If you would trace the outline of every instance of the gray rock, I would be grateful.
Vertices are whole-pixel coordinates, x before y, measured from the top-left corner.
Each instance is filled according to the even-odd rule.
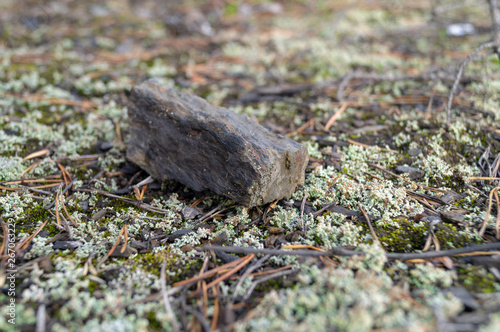
[[[447,204],[451,204],[454,203],[459,200],[464,198],[465,197],[461,195],[452,190],[448,190],[442,197],[439,198]]]
[[[397,173],[401,174],[402,173],[407,173],[411,179],[415,180],[418,179],[422,178],[424,176],[424,172],[421,170],[413,167],[403,166],[397,166],[395,169]]]
[[[187,206],[185,206],[182,210],[181,212],[185,220],[189,220],[193,219],[202,214],[203,213],[199,210],[195,208]]]
[[[417,156],[421,154],[422,152],[421,150],[417,148],[412,148],[414,149],[410,149],[408,152],[409,155],[412,156]]]
[[[53,249],[60,249],[64,250],[69,249],[75,249],[83,245],[84,243],[81,241],[55,241],[53,244]]]
[[[174,179],[197,191],[209,189],[218,194],[224,195],[246,206],[261,205],[278,199],[290,197],[298,184],[303,184],[304,172],[308,162],[307,149],[302,145],[286,137],[273,134],[244,115],[236,114],[224,108],[213,106],[203,99],[193,95],[186,94],[160,84],[153,79],[135,86],[132,90],[129,99],[130,138],[128,142],[127,157],[159,181]]]
[[[463,223],[465,220],[465,215],[452,211],[444,211],[439,213],[444,220],[451,222],[456,223]]]

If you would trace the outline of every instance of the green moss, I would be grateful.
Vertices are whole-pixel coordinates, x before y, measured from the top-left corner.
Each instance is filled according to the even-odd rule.
[[[466,289],[473,292],[492,293],[496,291],[495,283],[495,277],[484,268],[479,266],[468,265],[464,268],[458,268],[459,278],[460,281]]]
[[[473,235],[467,236],[465,232],[460,232],[456,225],[449,223],[441,223],[436,225],[434,231],[437,238],[441,246],[441,249],[445,250],[459,248],[464,247],[470,244],[472,240],[471,237]]]
[[[38,222],[44,222],[47,218],[51,217],[50,213],[41,205],[38,205],[28,209],[24,212],[23,216],[16,221],[16,230],[23,233],[30,234],[34,232]],[[52,225],[48,224],[43,228],[48,231],[49,231],[52,236],[58,233],[57,229]]]
[[[403,218],[398,219],[393,219],[394,225],[384,225],[380,227],[376,226],[375,229],[380,241],[385,249],[390,252],[409,252],[423,248],[425,244],[428,229],[421,224],[414,221]]]

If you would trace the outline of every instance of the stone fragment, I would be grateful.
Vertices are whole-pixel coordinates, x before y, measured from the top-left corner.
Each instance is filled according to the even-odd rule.
[[[248,207],[264,204],[279,199],[290,197],[298,184],[303,183],[305,170],[308,160],[307,149],[302,145],[286,137],[274,134],[245,116],[234,113],[224,108],[213,106],[203,99],[162,85],[153,79],[135,86],[132,90],[129,99],[130,138],[128,142],[127,157],[159,181],[174,179],[197,191],[209,189],[218,194],[226,196]]]
[[[414,149],[410,149],[408,152],[409,155],[414,157],[419,155],[423,152],[421,150],[417,148],[412,148]]]
[[[449,222],[456,223],[463,223],[465,220],[465,215],[452,211],[442,211],[440,214],[443,219]]]
[[[424,172],[421,170],[417,168],[405,166],[397,166],[395,169],[397,173],[402,174],[402,173],[406,173],[409,175],[410,179],[415,180],[422,178],[424,176]]]
[[[464,198],[465,197],[461,195],[452,190],[450,190],[443,194],[443,196],[439,198],[447,204],[452,204],[459,200]]]
[[[190,233],[195,232],[191,229],[185,228],[173,232],[172,234],[168,236],[167,241],[172,242],[176,241],[175,240],[180,238]]]
[[[181,212],[185,220],[189,220],[193,219],[202,214],[201,211],[195,208],[187,206],[185,206],[182,210]]]
[[[135,248],[132,247],[127,245],[123,251],[122,253],[123,245],[124,244],[119,244],[113,251],[112,253],[111,251],[110,257],[120,258],[124,258],[129,257],[129,256],[138,252]]]
[[[83,245],[84,243],[81,241],[55,241],[53,244],[53,249],[60,249],[64,250],[69,249],[75,249]]]

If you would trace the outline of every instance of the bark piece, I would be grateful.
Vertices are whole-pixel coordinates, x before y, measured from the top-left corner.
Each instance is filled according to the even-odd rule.
[[[209,189],[218,194],[224,195],[246,206],[261,205],[278,199],[290,197],[298,184],[302,184],[308,160],[307,149],[302,145],[286,137],[274,134],[245,116],[234,113],[224,108],[213,106],[203,99],[196,96],[183,93],[159,83],[152,79],[133,87],[129,99],[130,138],[128,142],[127,157],[146,171],[157,180],[174,179],[197,191]]]

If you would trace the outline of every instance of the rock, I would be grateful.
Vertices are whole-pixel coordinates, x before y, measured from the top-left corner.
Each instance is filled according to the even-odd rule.
[[[419,155],[423,152],[421,150],[417,148],[412,148],[414,149],[410,149],[408,152],[409,155],[414,157]]]
[[[175,240],[180,238],[190,233],[195,232],[191,229],[185,228],[173,232],[172,234],[168,236],[167,241],[170,242],[174,242]]]
[[[461,195],[452,190],[449,190],[440,197],[441,200],[447,204],[452,204],[459,200],[464,198],[465,197]]]
[[[284,233],[285,230],[283,229],[284,228],[271,226],[267,228],[268,232],[271,234],[280,234]]]
[[[123,251],[122,253],[123,244],[119,244],[113,251],[110,255],[110,257],[123,258],[129,257],[129,256],[138,252],[135,248],[132,247],[127,245]]]
[[[402,173],[406,173],[409,175],[410,179],[415,180],[422,178],[424,176],[424,172],[421,170],[413,167],[403,166],[397,166],[395,169],[397,173],[401,174]]]
[[[84,243],[81,241],[55,241],[53,244],[53,249],[59,249],[63,250],[70,249],[75,249],[83,245]]]
[[[106,215],[107,211],[107,209],[102,209],[98,211],[92,215],[92,220],[97,221],[98,221]]]
[[[97,143],[97,149],[99,153],[104,153],[108,151],[113,148],[113,143],[111,142],[105,142],[101,141]]]
[[[304,173],[308,160],[307,149],[302,145],[286,137],[273,134],[244,115],[236,114],[224,108],[213,106],[201,98],[180,92],[162,85],[152,79],[133,87],[129,99],[130,138],[128,142],[127,157],[159,181],[174,179],[197,191],[209,189],[218,194],[226,196],[248,207],[264,204],[279,199],[290,197],[298,184],[302,184],[304,180]]]
[[[456,223],[463,223],[465,220],[465,215],[452,211],[442,211],[444,212],[440,212],[440,216],[445,220],[449,222]]]
[[[131,240],[130,245],[131,247],[136,249],[139,250],[144,250],[149,249],[148,243],[146,242],[142,242],[134,240]]]
[[[194,248],[190,245],[185,245],[180,248],[182,250],[180,251],[187,252],[194,250]]]
[[[185,220],[190,220],[195,218],[200,215],[202,215],[202,212],[199,210],[195,208],[187,206],[185,206],[182,210],[181,212]]]
[[[81,201],[77,203],[80,208],[84,211],[87,211],[89,207],[89,201],[87,200],[85,201]]]

